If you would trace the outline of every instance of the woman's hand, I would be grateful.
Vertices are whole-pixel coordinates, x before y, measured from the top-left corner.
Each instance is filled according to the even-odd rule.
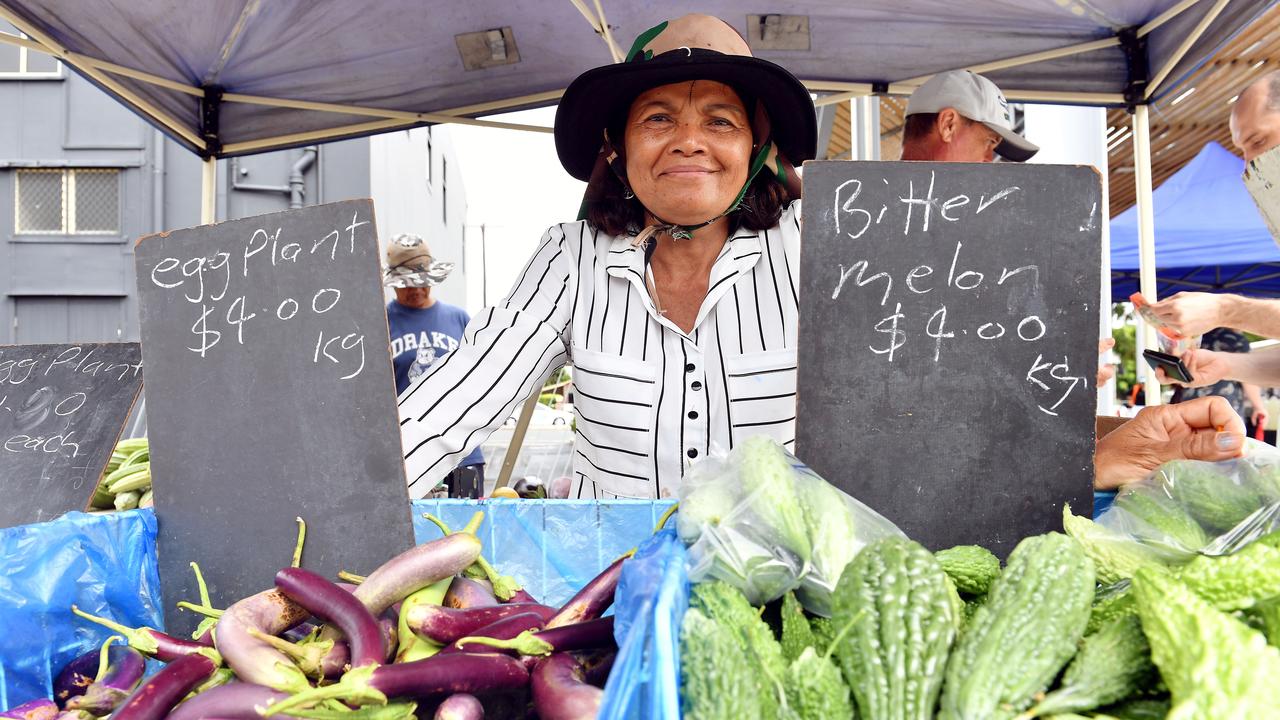
[[[1124,484],[1142,479],[1166,461],[1181,459],[1216,461],[1237,457],[1241,454],[1245,432],[1244,423],[1224,398],[1212,396],[1196,399],[1175,405],[1164,405],[1145,408],[1133,419],[1100,440],[1095,453],[1095,490],[1112,490]]]
[[[1116,373],[1116,369],[1114,365],[1105,362],[1107,354],[1115,345],[1115,340],[1112,338],[1104,338],[1099,340],[1098,351],[1100,357],[1096,380],[1095,388],[1100,388],[1112,379]]]
[[[1212,385],[1231,376],[1232,370],[1232,356],[1238,354],[1218,352],[1204,349],[1187,350],[1180,358],[1192,377],[1192,382],[1184,383],[1169,377],[1160,366],[1155,369],[1155,375],[1160,384],[1180,384],[1192,387],[1202,387]]]

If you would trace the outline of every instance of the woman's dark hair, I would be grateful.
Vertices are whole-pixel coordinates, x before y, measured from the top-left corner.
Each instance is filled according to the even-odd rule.
[[[750,184],[737,210],[729,215],[731,232],[741,229],[756,231],[765,230],[776,226],[785,208],[793,199],[787,189],[769,174],[769,168],[762,168]],[[628,235],[640,233],[646,225],[645,209],[638,198],[625,198],[623,182],[610,171],[598,197],[588,201],[587,220],[596,228],[610,235]],[[625,136],[625,125],[628,107],[622,107],[608,121],[608,136],[620,144]],[[735,88],[747,108],[754,107],[754,98]]]

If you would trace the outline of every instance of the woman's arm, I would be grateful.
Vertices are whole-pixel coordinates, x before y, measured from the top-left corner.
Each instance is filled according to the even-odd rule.
[[[468,325],[461,345],[399,396],[403,450],[411,497],[421,497],[435,487],[460,460],[485,440],[509,416],[517,404],[538,388],[548,374],[561,365],[567,355],[568,333],[577,291],[576,259],[570,251],[571,240],[564,235],[574,227],[562,225],[549,230],[508,296],[500,303],[479,313]]]

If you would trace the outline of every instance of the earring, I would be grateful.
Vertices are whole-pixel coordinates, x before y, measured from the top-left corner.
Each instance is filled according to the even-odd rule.
[[[629,186],[624,186],[623,198],[627,200],[634,199],[635,195]]]

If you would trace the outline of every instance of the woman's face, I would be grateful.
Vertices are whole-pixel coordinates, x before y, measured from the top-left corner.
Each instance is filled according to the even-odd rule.
[[[752,134],[744,104],[734,90],[724,84],[702,80],[665,85],[646,91],[632,103],[626,122],[624,141],[627,177],[632,191],[649,212],[668,222],[684,225],[701,223],[725,211],[746,182],[752,148]]]

